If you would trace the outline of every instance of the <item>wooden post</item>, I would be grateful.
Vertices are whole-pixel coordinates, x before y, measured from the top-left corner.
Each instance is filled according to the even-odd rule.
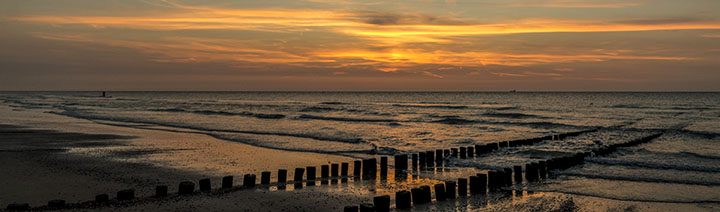
[[[444,184],[436,184],[434,185],[436,200],[438,201],[442,201],[446,200],[445,192],[445,188]]]
[[[166,185],[157,185],[155,191],[155,197],[164,197],[168,195],[168,186]]]
[[[279,169],[278,172],[278,183],[279,183],[283,184],[287,182],[287,170],[283,169]]]
[[[117,192],[117,199],[120,200],[131,200],[135,198],[135,190],[133,189],[125,189],[127,190],[122,190]]]
[[[348,176],[349,163],[345,162],[344,162],[342,163],[341,164],[341,176],[346,177]]]
[[[515,183],[519,185],[520,183],[521,185],[523,180],[522,171],[522,166],[514,166],[514,174]]]
[[[256,175],[252,174],[245,174],[243,177],[243,186],[248,187],[254,187],[256,182]]]
[[[295,183],[296,183],[302,182],[305,169],[303,168],[296,168],[295,171],[294,175],[294,179]]]
[[[539,161],[539,175],[542,180],[547,179],[547,165],[546,161]]]
[[[470,176],[469,179],[470,186],[470,193],[473,194],[480,194],[480,184],[481,184],[480,180],[478,176]]]
[[[373,198],[374,207],[376,212],[389,212],[390,210],[390,196],[386,195],[382,195],[384,196],[377,196]]]
[[[458,190],[458,196],[467,196],[468,182],[469,181],[465,178],[459,178],[457,182],[458,183],[458,187],[457,192]]]
[[[504,178],[504,184],[507,186],[511,186],[512,184],[513,179],[512,174],[512,168],[504,168],[505,177]]]
[[[191,194],[194,192],[194,188],[195,184],[192,182],[188,181],[184,181],[179,184],[178,190],[178,194],[183,195]]]
[[[441,167],[443,164],[444,159],[443,154],[444,154],[442,149],[436,149],[435,155],[436,157],[435,159],[437,166]]]
[[[338,177],[339,175],[339,164],[335,163],[333,164],[331,164],[331,177]]]
[[[426,153],[424,152],[420,152],[418,153],[419,157],[419,167],[421,168],[426,167],[427,163],[426,162]]]
[[[233,184],[233,176],[226,176],[222,178],[222,188],[226,189],[231,188],[232,188]]]
[[[459,155],[461,159],[466,159],[467,157],[467,151],[466,147],[462,147],[458,148],[460,149]]]
[[[454,181],[446,181],[445,184],[445,194],[446,198],[451,199],[455,199],[456,197],[456,182]]]
[[[434,161],[435,161],[434,151],[427,151],[426,154],[426,159],[427,167],[434,167],[435,165]]]
[[[401,154],[403,155],[395,155],[394,158],[394,164],[396,172],[400,172],[404,170],[407,170],[408,166],[407,155],[405,154]]]
[[[490,170],[487,175],[488,177],[488,186],[490,191],[496,191],[499,187],[499,182],[501,182],[498,171],[494,170]]]
[[[422,198],[424,203],[428,203],[432,202],[432,197],[431,188],[428,186],[421,186],[423,198]]]
[[[330,170],[329,172],[330,166],[328,165],[321,165],[321,178],[323,181],[328,179],[329,178],[329,174]]]
[[[458,152],[458,148],[451,148],[451,157],[457,158],[459,157]]]
[[[95,202],[100,203],[108,202],[109,200],[109,195],[107,194],[98,194],[100,195],[96,195],[95,200]]]
[[[475,156],[474,149],[474,147],[470,146],[472,147],[468,147],[466,148],[467,150],[467,157],[472,158]]]
[[[316,167],[312,166],[308,166],[307,168],[306,166],[307,178],[307,183],[306,181],[307,186],[311,186],[315,185],[316,175],[317,174]]]
[[[406,190],[404,190],[396,192],[396,208],[399,209],[408,209],[412,207],[411,204],[411,194],[410,192]]]
[[[388,157],[384,156],[383,155],[380,159],[380,174],[381,178],[385,178],[387,177],[388,165]]]
[[[413,204],[416,205],[422,204],[424,203],[423,196],[423,189],[419,188],[412,188],[411,191],[412,196],[411,194]]]
[[[480,193],[478,194],[485,194],[487,193],[488,177],[486,174],[479,174],[475,175],[478,177],[480,183],[479,188]]]
[[[266,185],[270,184],[271,178],[271,172],[267,171],[263,171],[265,172],[261,172],[261,183],[262,185]]]
[[[199,187],[200,191],[206,192],[211,191],[211,182],[209,178],[206,178],[199,180]]]

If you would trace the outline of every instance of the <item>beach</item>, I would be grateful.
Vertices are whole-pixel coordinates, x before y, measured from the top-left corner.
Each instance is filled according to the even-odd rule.
[[[366,117],[352,117],[341,120],[304,121],[301,114],[285,114],[286,118],[278,122],[296,122],[289,126],[305,126],[306,132],[269,132],[268,127],[286,128],[288,124],[266,123],[266,119],[241,115],[205,115],[209,118],[187,123],[188,117],[173,118],[173,124],[152,117],[162,117],[143,111],[113,109],[99,117],[101,107],[92,112],[81,101],[102,102],[118,100],[106,99],[74,100],[72,96],[50,107],[31,107],[26,99],[24,104],[17,103],[16,95],[11,98],[6,96],[4,105],[0,105],[1,167],[4,171],[0,178],[0,204],[28,203],[36,210],[46,210],[48,201],[59,198],[67,201],[69,211],[338,211],[346,206],[372,202],[375,196],[389,195],[394,206],[395,192],[458,179],[500,168],[559,157],[574,152],[586,151],[658,133],[663,135],[645,144],[620,149],[607,156],[586,157],[584,164],[565,170],[553,171],[553,177],[536,184],[517,184],[502,192],[479,196],[475,195],[413,206],[414,211],[714,211],[720,207],[719,178],[717,136],[707,131],[714,128],[701,123],[712,122],[716,117],[669,129],[664,125],[672,125],[672,119],[663,123],[648,122],[649,118],[631,123],[621,119],[600,127],[576,127],[589,120],[556,119],[552,122],[530,125],[532,130],[517,133],[512,130],[495,131],[503,126],[526,130],[528,122],[516,124],[500,120],[460,124],[436,123],[435,120],[452,120],[438,115],[426,123],[395,120],[400,126],[417,125],[418,128],[400,127]],[[477,157],[466,159],[447,157],[442,167],[414,172],[401,179],[394,177],[393,155],[416,153],[421,150],[446,149],[469,145],[463,136],[448,143],[405,137],[408,144],[387,144],[406,133],[422,128],[429,132],[411,136],[427,136],[440,140],[453,137],[452,130],[470,135],[479,134],[477,126],[486,136],[475,140],[476,144],[576,131],[584,129],[600,129],[559,140],[542,140],[532,145],[503,148]],[[339,181],[298,188],[291,184],[281,189],[277,183],[277,169],[288,169],[288,179],[292,179],[295,168],[317,167],[318,173],[322,165],[349,163],[352,174],[354,160],[384,157],[390,157],[390,173],[387,179],[360,180],[350,177],[347,182]],[[220,190],[222,176],[234,176],[238,187],[244,174],[255,174],[259,178],[262,171],[271,171],[271,184]],[[213,191],[178,197],[178,183],[185,181],[197,182],[205,178],[211,179]],[[392,103],[389,107],[402,108],[399,114],[421,110],[405,108],[428,108],[435,113],[456,112],[466,109],[449,107],[447,103],[438,104]],[[108,194],[112,200],[116,192],[125,189],[134,189],[136,198],[131,201],[112,201],[107,204],[95,204],[93,200],[97,194]],[[220,118],[249,120],[233,130],[226,124],[214,130],[209,128],[215,120],[224,123]],[[510,116],[509,121],[532,114],[489,109],[487,117]],[[367,129],[381,130],[384,128],[397,129],[395,133],[369,139],[374,134],[362,133]],[[170,197],[154,198],[156,185],[167,185]],[[142,120],[133,114],[119,120],[119,115],[130,112],[143,114],[150,119]],[[328,131],[331,126],[350,133],[316,133]],[[247,123],[256,123],[252,128],[265,131],[249,131]],[[335,112],[323,117],[340,117],[341,113]],[[687,133],[688,129],[702,129],[706,131]],[[715,113],[711,108],[701,114]],[[339,104],[327,104],[323,107],[330,108]],[[499,107],[518,107],[508,104]],[[662,109],[651,109],[652,114]]]

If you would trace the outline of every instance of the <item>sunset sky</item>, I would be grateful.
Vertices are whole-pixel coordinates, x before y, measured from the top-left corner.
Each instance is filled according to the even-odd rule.
[[[503,91],[515,89],[521,91],[720,91],[720,0],[462,0],[380,1],[358,0],[216,0],[194,1],[170,0],[0,0],[0,90],[254,90],[431,91]]]

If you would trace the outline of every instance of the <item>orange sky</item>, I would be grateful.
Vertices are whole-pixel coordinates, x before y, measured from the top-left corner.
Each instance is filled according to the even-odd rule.
[[[669,0],[560,0],[390,1],[330,0],[207,1],[151,0],[106,1],[68,0],[0,1],[0,28],[7,29],[0,37],[0,90],[379,90],[474,91],[531,90],[548,91],[561,90],[584,91],[648,90],[671,91],[720,91],[720,26],[720,1],[708,0],[673,1]]]

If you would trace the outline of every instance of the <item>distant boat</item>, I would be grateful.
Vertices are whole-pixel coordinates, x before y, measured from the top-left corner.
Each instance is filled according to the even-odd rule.
[[[514,93],[517,91],[515,90],[511,90],[508,92]]]

